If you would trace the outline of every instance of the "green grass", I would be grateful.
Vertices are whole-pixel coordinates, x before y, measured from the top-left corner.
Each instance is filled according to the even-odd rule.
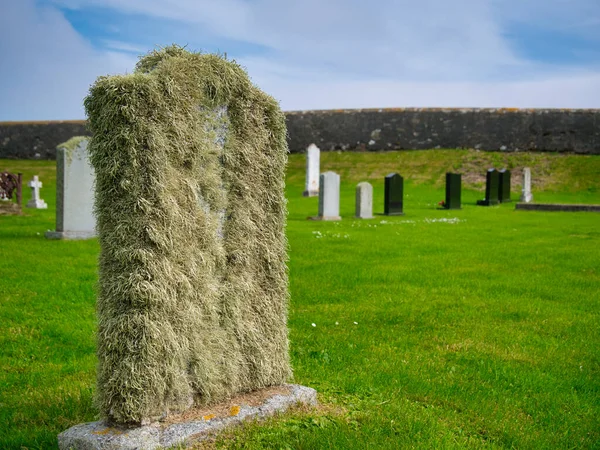
[[[288,178],[291,306],[289,322],[295,381],[316,388],[327,407],[313,412],[298,412],[232,431],[211,445],[238,448],[600,448],[600,215],[596,213],[569,213],[514,211],[514,204],[476,208],[475,201],[483,196],[480,177],[490,161],[514,168],[532,166],[536,202],[600,203],[600,157],[528,154],[492,154],[469,151],[411,152],[322,154],[322,170],[336,170],[342,175],[341,210],[344,221],[332,223],[306,221],[317,212],[317,198],[302,198],[304,157],[291,155]],[[56,434],[74,424],[97,419],[91,403],[95,380],[94,291],[98,242],[47,241],[42,233],[54,227],[54,162],[0,160],[0,168],[24,171],[26,181],[37,173],[44,184],[42,196],[50,206],[47,211],[26,210],[26,216],[0,218],[0,448],[56,448]],[[405,177],[405,216],[361,221],[353,219],[355,183],[369,179],[374,185],[376,210],[382,211],[383,175],[396,170]],[[435,205],[444,198],[442,175],[448,169],[463,171],[468,188],[463,193],[462,211],[437,210]],[[518,186],[513,186],[513,198],[518,198]]]

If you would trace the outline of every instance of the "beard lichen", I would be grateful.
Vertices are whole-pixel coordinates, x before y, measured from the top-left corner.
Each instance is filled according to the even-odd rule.
[[[98,78],[84,102],[92,136],[89,145],[90,160],[95,172],[95,210],[100,246],[98,296],[98,367],[96,400],[102,416],[117,423],[138,423],[193,406],[217,402],[236,394],[287,382],[291,376],[288,349],[287,316],[288,299],[286,221],[284,179],[287,151],[285,119],[276,101],[253,85],[242,67],[217,55],[193,53],[175,45],[150,53],[139,61],[133,74]]]

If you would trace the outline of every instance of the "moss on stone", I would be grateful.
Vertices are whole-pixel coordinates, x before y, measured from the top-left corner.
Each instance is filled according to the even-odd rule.
[[[209,404],[235,394],[285,382],[291,377],[287,332],[287,243],[284,231],[286,216],[283,179],[287,156],[285,119],[276,101],[253,85],[242,67],[217,55],[196,53],[174,46],[152,52],[140,60],[133,74],[98,78],[84,102],[93,136],[89,145],[90,159],[96,174],[95,210],[101,251],[99,264],[98,321],[98,377],[97,400],[102,416],[121,423],[137,423],[189,407],[192,403]]]

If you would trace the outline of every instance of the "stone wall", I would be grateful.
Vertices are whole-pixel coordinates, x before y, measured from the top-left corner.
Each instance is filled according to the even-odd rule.
[[[571,152],[585,154],[600,154],[600,110],[532,109],[473,109],[397,108],[387,109],[301,111],[286,113],[287,119],[289,149],[293,153],[304,152],[309,144],[314,142],[323,150],[370,150],[374,151],[406,149],[457,148],[475,148],[492,151],[544,151]],[[10,122],[0,123],[0,158],[54,159],[57,145],[74,136],[88,134],[83,120],[62,122]]]
[[[492,151],[552,151],[588,154],[600,154],[600,110],[518,109],[437,109],[433,108],[413,109],[390,109],[334,110],[288,112],[287,119],[290,152],[303,152],[312,141],[323,150],[385,150],[451,148],[473,148]]]
[[[17,159],[56,159],[56,147],[60,144],[75,136],[90,135],[85,121],[46,121],[42,122],[0,122],[0,158]]]

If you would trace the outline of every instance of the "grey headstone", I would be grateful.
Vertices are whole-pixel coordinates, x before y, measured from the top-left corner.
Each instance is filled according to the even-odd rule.
[[[333,172],[329,171],[320,175],[319,194],[319,199],[318,220],[342,220],[339,214],[340,196],[340,176]]]
[[[373,188],[371,184],[367,182],[362,182],[357,185],[356,190],[356,218],[367,219],[373,218]]]
[[[529,203],[533,201],[533,196],[531,190],[531,173],[530,168],[526,167],[523,170],[523,183],[522,192],[520,198],[521,202]]]
[[[320,157],[320,149],[315,144],[311,144],[307,149],[305,190],[303,194],[306,197],[318,196],[319,192]]]
[[[62,147],[57,149],[57,176],[56,231],[50,231],[46,233],[46,237],[52,239],[83,239],[95,237],[95,218],[93,214],[94,192],[93,194],[94,172],[90,164],[87,148],[89,139],[82,139],[75,148],[69,149]]]

